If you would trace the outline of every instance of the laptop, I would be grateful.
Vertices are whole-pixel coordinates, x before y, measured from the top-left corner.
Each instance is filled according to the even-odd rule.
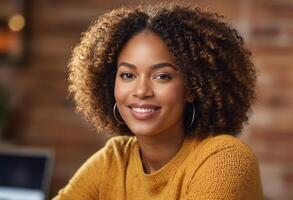
[[[33,148],[11,146],[7,147],[0,146],[0,200],[43,200],[47,199],[49,186],[51,180],[53,159],[53,153],[49,149]]]

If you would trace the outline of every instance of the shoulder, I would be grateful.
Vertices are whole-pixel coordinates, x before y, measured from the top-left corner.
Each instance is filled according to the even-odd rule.
[[[135,142],[135,141],[134,137],[128,136],[116,136],[111,138],[105,143],[104,147],[103,147],[90,156],[86,162],[83,164],[87,166],[90,165],[94,165],[98,164],[101,165],[101,164],[113,161],[113,158],[121,157],[125,157],[125,156],[131,149]]]
[[[236,152],[240,152],[243,153],[248,156],[253,157],[255,156],[251,148],[245,142],[238,138],[237,137],[226,134],[221,134],[223,135],[213,136],[209,137],[205,139],[198,145],[199,151],[200,151],[208,155],[214,154],[218,152],[224,151],[226,149],[232,149]]]
[[[203,140],[196,146],[194,150],[194,154],[196,155],[195,160],[199,165],[203,164],[207,162],[221,162],[217,164],[226,165],[230,165],[232,164],[238,167],[245,166],[243,165],[249,166],[252,168],[258,168],[258,162],[256,157],[252,149],[243,141],[236,137],[226,134],[222,134],[224,135],[212,136],[207,138]]]
[[[133,136],[116,136],[111,138],[106,142],[105,147],[105,148],[110,149],[126,149],[133,146],[136,141],[135,137]]]
[[[115,163],[119,163],[126,159],[129,154],[134,143],[134,138],[130,136],[117,136],[109,139],[104,146],[87,159],[85,163],[81,166],[80,170],[86,171],[90,171],[92,172],[98,170],[96,169],[101,169],[104,167],[114,166]],[[99,166],[99,168],[96,167]]]
[[[134,146],[136,142],[136,138],[133,136],[116,136],[111,138],[106,142],[106,143],[103,149],[104,153],[108,154],[108,156],[110,156],[109,154],[111,154],[119,157],[123,157],[127,154],[129,154],[129,153]]]
[[[193,157],[193,165],[191,185],[189,186],[190,194],[195,196],[202,195],[202,199],[222,199],[224,193],[228,197],[224,199],[261,199],[262,193],[259,169],[258,162],[251,148],[244,142],[238,138],[224,134],[222,135],[209,137],[201,141],[194,149],[195,157]]]

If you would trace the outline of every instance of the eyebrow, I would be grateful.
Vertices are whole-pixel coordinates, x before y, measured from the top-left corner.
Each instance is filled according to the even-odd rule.
[[[173,64],[166,62],[162,62],[164,63],[159,63],[149,66],[153,69],[158,69],[164,67],[169,67],[167,66],[174,68],[176,71],[177,69]],[[132,64],[125,62],[121,62],[118,66],[118,67],[121,66],[125,66],[131,68],[135,68],[137,67],[133,64]]]

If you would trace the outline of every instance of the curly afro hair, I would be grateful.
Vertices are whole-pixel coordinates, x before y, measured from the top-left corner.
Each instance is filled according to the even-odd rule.
[[[93,125],[99,132],[116,133],[123,135],[133,135],[126,125],[120,125],[113,116],[113,107],[115,103],[114,92],[114,86],[117,64],[117,58],[124,44],[137,33],[146,30],[152,31],[161,37],[176,60],[176,64],[183,75],[187,87],[195,97],[193,103],[196,109],[196,114],[194,122],[191,127],[185,126],[185,134],[195,133],[203,137],[222,134],[238,135],[243,127],[243,123],[248,121],[248,115],[255,97],[256,70],[251,60],[251,53],[245,46],[243,40],[236,31],[225,22],[223,17],[215,13],[204,11],[198,7],[174,4],[159,4],[151,6],[124,7],[107,12],[94,20],[87,31],[83,33],[80,41],[74,49],[68,65],[69,69],[69,92],[75,100],[77,111],[82,112],[88,122]],[[185,121],[190,121],[193,107],[187,106],[184,115]]]

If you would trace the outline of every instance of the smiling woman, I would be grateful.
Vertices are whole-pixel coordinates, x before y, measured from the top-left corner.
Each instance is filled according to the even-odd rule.
[[[143,30],[128,41],[119,54],[118,59],[118,66],[116,76],[114,94],[119,112],[130,130],[140,140],[153,138],[175,137],[177,143],[171,146],[178,146],[182,141],[184,135],[183,116],[183,112],[186,101],[192,102],[192,96],[187,94],[183,76],[175,66],[174,59],[163,40],[157,35],[147,30]]]
[[[250,53],[244,46],[242,38],[215,13],[204,12],[196,7],[160,4],[152,6],[116,9],[99,17],[90,27],[74,50],[69,65],[70,74],[69,78],[70,84],[69,89],[76,102],[77,110],[83,112],[87,120],[95,126],[99,132],[110,132],[122,135],[114,137],[107,142],[106,146],[93,155],[76,173],[65,188],[61,189],[55,199],[60,200],[73,199],[78,200],[101,199],[159,199],[163,200],[188,199],[223,199],[227,200],[242,199],[254,200],[263,198],[258,162],[249,146],[235,137],[239,133],[247,119],[254,98],[255,70],[250,60]]]

